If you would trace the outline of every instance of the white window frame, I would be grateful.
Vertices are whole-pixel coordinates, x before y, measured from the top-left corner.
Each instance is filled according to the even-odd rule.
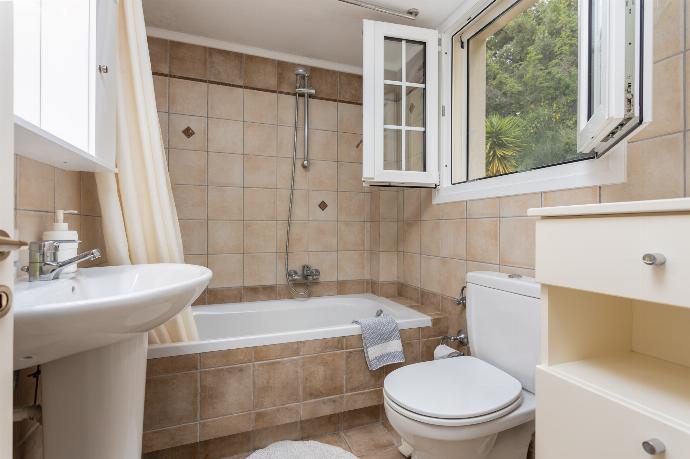
[[[442,113],[440,121],[439,186],[433,194],[433,203],[439,203],[522,194],[625,182],[627,177],[626,162],[627,141],[623,140],[605,150],[609,152],[602,157],[522,172],[456,184],[452,184],[452,122],[451,118],[453,72],[452,57],[452,37],[495,3],[502,1],[482,0],[460,9],[441,26],[441,44],[442,48],[441,67],[440,101]],[[642,61],[644,68],[644,77],[641,85],[642,101],[641,123],[624,137],[629,138],[651,121],[651,109],[652,21],[651,0],[644,0],[644,18]],[[617,114],[613,109],[604,116],[579,124],[578,142],[582,134],[602,138],[617,124],[613,119]],[[582,72],[579,77],[578,119],[587,114],[587,100],[583,100]],[[624,0],[604,0],[612,6],[620,6]],[[582,40],[585,36],[580,31],[580,59],[583,54]],[[608,75],[620,77],[620,67]],[[583,150],[592,144],[583,143]],[[588,0],[580,0],[581,5]],[[584,68],[580,62],[578,69]],[[616,97],[610,97],[614,102]]]
[[[363,20],[364,43],[363,52],[363,126],[364,146],[363,179],[366,184],[374,185],[418,186],[435,187],[438,183],[438,91],[438,32],[435,30],[375,21]],[[421,42],[426,43],[425,54],[425,172],[384,170],[384,84],[384,37]],[[404,143],[402,153],[404,159]],[[407,65],[403,60],[402,65]]]

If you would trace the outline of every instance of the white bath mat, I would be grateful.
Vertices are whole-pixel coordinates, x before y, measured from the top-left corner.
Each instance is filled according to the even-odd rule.
[[[270,445],[263,449],[257,450],[246,459],[358,459],[354,455],[338,447],[314,441],[280,441]]]

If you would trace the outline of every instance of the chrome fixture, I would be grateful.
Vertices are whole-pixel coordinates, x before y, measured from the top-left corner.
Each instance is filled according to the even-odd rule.
[[[46,241],[32,241],[29,245],[29,265],[22,268],[22,270],[28,273],[30,282],[37,281],[47,281],[59,279],[64,269],[72,265],[85,261],[93,260],[101,257],[101,251],[97,249],[82,253],[76,256],[62,261],[58,261],[58,257],[61,245],[67,243],[73,244],[79,241],[71,241],[50,240]]]
[[[464,330],[460,329],[458,332],[457,336],[451,336],[447,335],[442,337],[441,344],[445,344],[449,342],[458,342],[462,346],[469,346],[469,339]]]
[[[341,2],[352,5],[371,10],[377,12],[391,15],[411,20],[415,20],[419,14],[419,9],[413,8],[403,11],[367,2],[359,0],[337,0]]]
[[[466,289],[466,286],[462,286],[461,289],[459,297],[454,300],[455,304],[457,305],[466,306],[467,301],[465,293]]]
[[[642,445],[643,450],[650,455],[656,455],[663,454],[666,450],[664,443],[661,440],[654,438],[643,442]]]
[[[306,264],[302,266],[302,272],[300,273],[293,269],[289,268],[290,241],[295,180],[295,175],[297,156],[299,110],[299,103],[300,95],[302,95],[304,100],[304,157],[302,163],[302,167],[308,171],[309,165],[309,96],[315,95],[315,90],[309,87],[309,71],[299,66],[295,71],[296,82],[295,101],[293,143],[292,171],[290,188],[288,212],[285,251],[285,274],[288,288],[292,294],[298,297],[309,297],[311,294],[310,283],[320,279],[320,271]],[[304,282],[305,286],[303,290],[296,289],[293,284],[299,281]],[[320,209],[324,210],[325,206]]]
[[[663,254],[657,253],[645,253],[642,257],[642,262],[647,265],[664,265],[666,262],[666,258]]]

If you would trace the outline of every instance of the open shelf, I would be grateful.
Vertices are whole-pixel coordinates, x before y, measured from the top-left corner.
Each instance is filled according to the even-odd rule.
[[[690,431],[690,368],[656,358],[633,352],[626,352],[578,361],[569,362],[542,368],[543,370],[571,381],[657,418]]]
[[[15,153],[65,170],[100,172],[115,172],[115,168],[99,158],[72,145],[18,116],[15,116]]]

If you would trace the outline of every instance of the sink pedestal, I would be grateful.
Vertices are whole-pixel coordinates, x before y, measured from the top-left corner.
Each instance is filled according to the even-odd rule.
[[[147,336],[143,332],[120,342],[52,361],[42,365],[42,394],[44,445],[44,459],[50,459],[133,459],[141,457],[146,365]]]

